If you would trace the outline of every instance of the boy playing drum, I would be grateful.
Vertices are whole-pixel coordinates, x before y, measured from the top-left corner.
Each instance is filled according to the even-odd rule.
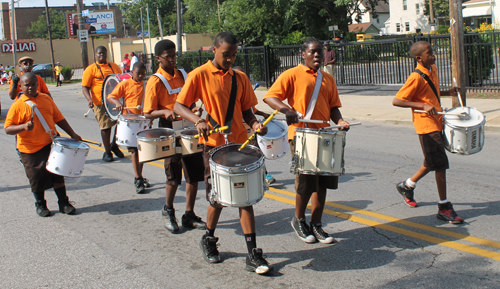
[[[46,165],[51,149],[52,140],[50,135],[46,132],[39,119],[30,106],[26,101],[30,101],[35,104],[41,113],[45,121],[53,133],[57,134],[55,127],[56,124],[77,141],[81,141],[81,137],[75,133],[69,124],[59,110],[51,97],[46,94],[37,91],[38,87],[37,77],[31,73],[24,73],[19,80],[23,94],[18,101],[14,102],[8,112],[5,122],[4,128],[6,133],[12,135],[17,135],[17,147],[20,152],[21,160],[24,166],[26,174],[30,182],[31,189],[36,201],[35,204],[37,214],[42,217],[49,217],[51,214],[47,207],[44,195],[46,190],[53,187],[58,199],[60,213],[73,214],[77,211],[70,203],[66,193],[66,189],[63,176],[56,175],[46,170]]]

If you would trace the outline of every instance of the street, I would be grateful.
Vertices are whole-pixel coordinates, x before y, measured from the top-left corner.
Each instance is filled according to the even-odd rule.
[[[257,243],[274,267],[274,272],[268,276],[261,276],[245,270],[246,247],[236,208],[224,208],[215,234],[219,239],[222,264],[209,264],[204,261],[199,245],[203,231],[181,229],[181,234],[173,235],[164,228],[160,210],[165,202],[165,176],[161,160],[145,164],[143,174],[152,185],[143,196],[135,194],[133,167],[129,158],[106,163],[101,160],[103,149],[92,144],[81,178],[65,178],[69,198],[77,209],[75,217],[58,213],[57,200],[52,188],[46,192],[47,203],[54,216],[44,219],[37,215],[27,177],[15,151],[14,137],[0,132],[0,145],[4,148],[1,155],[0,218],[0,283],[2,288],[269,288],[498,288],[500,284],[500,199],[499,158],[500,131],[487,131],[484,149],[477,154],[465,156],[448,153],[450,168],[447,172],[448,198],[465,223],[461,225],[450,225],[436,218],[438,197],[433,172],[419,182],[415,191],[418,208],[409,208],[396,190],[395,185],[411,176],[420,166],[423,159],[418,137],[411,123],[364,121],[362,125],[352,127],[347,134],[345,152],[345,175],[341,176],[338,190],[329,190],[322,227],[338,241],[332,245],[306,244],[299,240],[290,225],[294,211],[294,175],[289,172],[290,155],[275,161],[266,161],[267,170],[278,180],[254,208],[256,216]],[[92,112],[87,119],[83,115],[88,109],[79,84],[75,83],[58,88],[50,87],[54,100],[74,130],[85,139],[101,142],[97,123]],[[195,212],[205,220],[208,206],[204,185],[200,182]],[[179,220],[184,212],[185,184],[179,187],[175,201],[176,215]],[[6,91],[2,91],[2,125],[11,102]],[[355,116],[346,116],[349,122]],[[398,89],[387,89],[392,93]]]

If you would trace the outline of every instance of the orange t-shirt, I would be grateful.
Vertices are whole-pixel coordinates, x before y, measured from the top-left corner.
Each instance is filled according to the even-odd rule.
[[[51,97],[44,93],[40,93],[35,97],[29,97],[23,94],[20,99],[14,102],[11,106],[9,110],[5,121],[4,128],[14,125],[18,125],[26,123],[30,121],[34,110],[24,101],[30,100],[37,106],[50,129],[55,133],[56,129],[55,124],[65,119]],[[18,134],[17,135],[17,147],[20,152],[27,153],[35,153],[52,142],[50,135],[46,132],[36,114],[34,114],[34,126],[32,131],[24,131]]]
[[[204,104],[206,110],[218,124],[222,125],[224,124],[231,91],[232,75],[236,72],[237,86],[237,91],[235,105],[231,130],[232,134],[228,135],[229,142],[234,142],[240,144],[246,141],[248,137],[247,132],[243,124],[243,117],[242,112],[250,109],[258,103],[251,84],[247,76],[242,72],[234,71],[230,69],[225,73],[214,66],[211,60],[197,68],[190,73],[182,90],[177,97],[177,102],[189,107],[193,103],[200,99]],[[203,138],[200,138],[201,142],[214,147],[225,144],[224,135],[217,133],[209,135],[207,143]]]
[[[155,110],[159,110],[168,109],[173,111],[176,99],[178,94],[177,93],[170,95],[162,81],[157,76],[151,76],[148,81],[146,87],[146,95],[144,103],[144,113],[150,113]],[[163,75],[167,80],[171,88],[174,89],[181,87],[183,87],[185,81],[183,77],[181,72],[174,68],[174,77],[169,74],[160,66],[157,71],[159,73]]]
[[[122,72],[119,66],[112,62],[108,62],[105,64],[101,64],[96,62],[88,66],[85,70],[82,77],[82,86],[86,87],[90,87],[92,100],[94,105],[102,105],[102,88],[103,82],[106,76],[110,74],[121,74]]]
[[[38,75],[36,75],[38,82],[39,86],[38,87],[38,92],[40,92],[46,94],[50,94],[50,92],[42,77]],[[17,88],[16,99],[18,98],[17,95],[22,92],[20,85],[20,83],[19,83]],[[11,80],[10,84],[9,91],[13,89],[12,88],[13,83]],[[21,71],[21,75],[23,74]]]
[[[126,80],[119,83],[108,97],[109,98],[119,99],[122,98],[124,99],[124,107],[131,107],[135,107],[142,104],[144,88],[144,84],[141,80],[140,82],[136,81],[132,78]],[[124,109],[122,113],[125,116],[130,110],[130,113],[135,114],[142,115],[142,110],[134,108],[130,109]]]
[[[303,115],[306,114],[308,104],[312,96],[318,73],[322,74],[322,79],[320,91],[312,114],[310,119],[317,120],[330,120],[330,112],[333,107],[341,107],[341,103],[339,97],[337,87],[332,76],[319,70],[316,73],[305,65],[300,64],[297,66],[287,70],[280,75],[266,94],[264,99],[273,97],[278,98],[282,101],[288,98],[288,104],[295,110]],[[305,128],[305,123],[299,122],[300,123],[289,125],[288,138],[293,139],[295,135],[295,128]],[[316,129],[329,126],[328,124],[318,124],[308,123],[306,127]]]
[[[429,104],[435,107],[436,111],[441,112],[442,109],[438,99],[425,79],[417,73],[411,73],[406,82],[396,95],[396,98],[404,101],[419,102]],[[425,113],[415,113],[412,108],[413,118],[413,123],[416,130],[417,134],[426,134],[437,131],[442,131],[443,127],[442,120],[442,115],[433,115],[431,116]],[[439,80],[436,66],[432,65],[430,70],[419,64],[418,64],[416,68],[428,75],[433,83],[439,95],[440,92],[439,87]]]

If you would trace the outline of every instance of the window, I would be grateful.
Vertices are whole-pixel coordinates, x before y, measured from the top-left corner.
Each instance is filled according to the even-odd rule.
[[[397,32],[401,32],[401,27],[400,23],[396,23],[396,30]]]
[[[416,14],[420,14],[420,6],[418,2],[416,5],[415,3],[416,9]]]
[[[407,10],[407,0],[403,0],[403,10]]]
[[[405,31],[409,32],[410,30],[410,23],[409,22],[405,22]]]
[[[378,20],[375,22],[380,23],[380,18],[375,19]]]

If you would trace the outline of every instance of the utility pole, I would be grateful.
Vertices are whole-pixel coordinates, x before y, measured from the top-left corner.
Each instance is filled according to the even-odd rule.
[[[12,48],[13,56],[14,70],[14,74],[16,74],[19,72],[19,68],[17,67],[17,63],[16,44],[16,36],[17,36],[15,32],[16,31],[15,27],[16,23],[15,18],[15,13],[14,0],[11,0],[11,30]]]
[[[109,39],[109,43],[111,54],[111,58],[113,61],[114,63],[114,54],[112,42],[112,35],[110,34],[108,35]],[[110,7],[110,0],[107,0],[107,8],[109,11]],[[115,31],[118,29],[114,28],[116,29]]]
[[[48,34],[50,46],[51,55],[52,69],[52,75],[54,75],[55,71],[54,72],[55,65],[53,49],[53,45],[51,35],[51,28],[49,12],[48,5],[48,0],[45,0],[45,7],[47,24],[48,30]],[[57,80],[56,81],[57,83]]]
[[[89,64],[88,55],[87,42],[80,42],[81,48],[81,53],[83,69],[85,69]],[[81,12],[82,14],[82,9],[83,5],[82,0],[77,0],[77,12],[79,16],[78,18],[79,20],[79,30],[81,30],[85,29],[84,25],[84,21]]]
[[[161,36],[161,40],[163,40],[163,34],[162,30],[161,21],[159,10],[158,6],[156,11],[158,23],[160,35]]]
[[[181,55],[182,53],[182,32],[181,13],[181,4],[180,0],[176,0],[177,10],[177,47],[178,55]]]
[[[466,83],[464,43],[463,19],[462,12],[462,0],[450,0],[450,34],[451,32],[450,38],[452,61],[452,76],[457,82],[457,86],[461,88],[460,93],[464,106],[466,105]],[[460,106],[460,104],[457,96],[452,96],[452,106],[455,107]]]
[[[151,35],[150,28],[149,9],[149,4],[146,5],[147,13],[148,28],[149,44],[150,54],[154,53],[152,51]]]
[[[435,24],[434,23],[434,18],[433,5],[432,0],[429,0],[430,20],[431,25]]]
[[[141,24],[141,33],[143,45],[143,54],[145,57],[146,49],[144,37],[144,33],[143,16],[142,9],[143,7],[140,8]]]

